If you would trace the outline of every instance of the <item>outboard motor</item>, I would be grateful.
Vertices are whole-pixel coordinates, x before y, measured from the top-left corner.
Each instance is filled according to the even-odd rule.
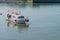
[[[29,22],[28,16],[25,20],[27,22]]]

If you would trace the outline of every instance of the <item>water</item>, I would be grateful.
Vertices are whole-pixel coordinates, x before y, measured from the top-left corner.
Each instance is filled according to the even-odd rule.
[[[47,3],[33,4],[22,4],[24,3],[20,4],[18,3],[16,4],[12,3],[14,4],[9,3],[11,4],[1,3],[0,4],[0,12],[4,13],[2,14],[4,15],[0,15],[0,40],[59,40],[60,38],[60,3]],[[29,27],[25,27],[25,25],[16,26],[12,24],[7,24],[5,17],[6,17],[7,10],[11,10],[10,9],[14,10],[18,12],[22,11],[21,12],[21,14],[29,18]],[[22,28],[22,26],[23,26],[23,27]]]

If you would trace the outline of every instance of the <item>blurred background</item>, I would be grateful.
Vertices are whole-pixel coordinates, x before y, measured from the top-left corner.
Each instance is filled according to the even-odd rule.
[[[0,0],[0,11],[2,13],[2,15],[0,15],[0,40],[59,40],[60,39],[60,3],[34,3],[34,0],[23,0],[23,1],[22,0],[20,1],[20,0],[16,0],[17,2],[15,2],[15,0],[13,1],[12,0]],[[9,22],[6,22],[6,14],[8,10],[15,10],[15,11],[20,13],[21,12],[21,14],[29,18],[29,25],[28,26],[24,24],[20,24],[20,25],[14,25],[15,24],[9,23]],[[35,2],[37,2],[38,0],[36,1]],[[3,3],[2,1],[4,1]],[[5,2],[5,1],[7,1]]]

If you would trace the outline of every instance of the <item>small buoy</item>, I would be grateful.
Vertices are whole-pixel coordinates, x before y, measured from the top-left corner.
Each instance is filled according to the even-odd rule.
[[[0,13],[1,16],[3,14],[1,13]]]

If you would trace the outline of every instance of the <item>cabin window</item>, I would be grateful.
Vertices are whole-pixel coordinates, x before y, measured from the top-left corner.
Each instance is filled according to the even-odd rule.
[[[12,17],[15,18],[15,16]]]
[[[24,18],[24,16],[20,16],[17,18]]]

